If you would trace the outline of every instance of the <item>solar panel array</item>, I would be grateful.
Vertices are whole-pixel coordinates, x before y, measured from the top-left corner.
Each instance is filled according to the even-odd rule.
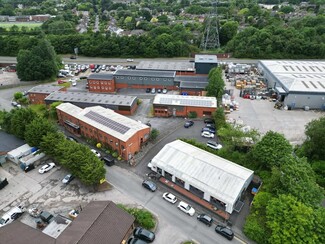
[[[92,120],[109,128],[113,130],[122,134],[125,134],[128,130],[129,132],[130,128],[126,126],[108,118],[97,113],[93,111],[89,111],[89,112],[85,114],[85,118],[86,117]]]
[[[177,99],[165,97],[161,97],[160,102],[161,104],[165,104],[172,105],[173,101],[175,101],[176,100],[178,105],[197,106],[207,107],[211,107],[212,106],[212,102],[208,100],[199,100],[187,99],[177,98]]]

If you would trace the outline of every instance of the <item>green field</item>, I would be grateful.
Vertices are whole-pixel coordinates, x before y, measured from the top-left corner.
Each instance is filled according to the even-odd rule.
[[[32,28],[39,27],[43,24],[42,23],[30,22],[0,22],[0,27],[4,28],[8,30],[13,26],[15,25],[19,27],[19,29],[24,26],[28,28],[28,29]]]

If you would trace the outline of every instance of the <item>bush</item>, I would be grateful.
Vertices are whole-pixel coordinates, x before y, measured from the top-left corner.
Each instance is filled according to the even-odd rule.
[[[150,138],[151,140],[155,140],[158,136],[159,135],[159,131],[157,129],[153,128],[150,133]]]
[[[112,154],[113,157],[116,158],[118,157],[118,154],[115,150]]]
[[[197,118],[197,113],[195,111],[191,111],[188,113],[188,117],[191,118]]]
[[[152,229],[156,224],[155,220],[152,214],[148,211],[143,209],[133,208],[129,208],[121,204],[117,204],[117,206],[124,210],[135,217],[135,223],[147,229]]]
[[[142,104],[142,100],[141,99],[137,99],[137,105],[141,105]]]

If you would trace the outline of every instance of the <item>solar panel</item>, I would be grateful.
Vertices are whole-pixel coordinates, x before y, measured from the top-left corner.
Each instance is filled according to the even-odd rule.
[[[85,118],[86,117],[113,130],[122,134],[125,134],[128,130],[129,132],[130,128],[126,126],[108,118],[97,113],[93,111],[89,111],[89,112],[85,114]]]
[[[179,102],[179,106],[180,105],[186,106],[184,105],[193,106],[197,106],[210,107],[212,106],[212,102],[207,100],[192,100],[179,98],[178,97],[177,102]],[[175,99],[167,98],[162,97],[160,100],[161,103],[164,104],[172,104],[172,101]]]

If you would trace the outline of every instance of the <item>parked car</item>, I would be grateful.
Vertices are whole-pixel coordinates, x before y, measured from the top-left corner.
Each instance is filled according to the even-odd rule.
[[[191,120],[189,120],[185,122],[184,127],[187,128],[188,128],[194,125],[194,122]]]
[[[19,218],[24,212],[24,208],[22,206],[14,207],[4,214],[0,219],[0,227],[1,227],[10,223]]]
[[[197,219],[205,224],[210,227],[212,225],[213,221],[213,220],[209,215],[205,214],[201,214],[197,216]]]
[[[156,191],[157,187],[155,183],[149,180],[145,180],[142,182],[142,186],[153,192]]]
[[[65,176],[62,181],[63,184],[69,184],[75,177],[71,174],[69,174]]]
[[[19,108],[21,108],[21,105],[18,103],[14,101],[11,102],[12,106]]]
[[[201,132],[207,131],[211,133],[215,134],[216,130],[215,132],[215,129],[207,127],[203,127],[205,128],[202,128]]]
[[[161,93],[162,91],[159,87],[157,90],[157,93]]]
[[[146,93],[150,93],[151,92],[151,88],[146,88]]]
[[[127,62],[133,62],[135,60],[131,59],[127,59]]]
[[[152,169],[152,165],[153,166],[151,161],[151,159],[147,165],[148,168],[151,169]]]
[[[167,94],[168,91],[165,87],[162,91],[163,94]]]
[[[96,157],[100,158],[101,156],[101,154],[94,149],[91,149],[91,153],[92,151],[96,156]]]
[[[41,220],[42,220],[47,223],[50,223],[53,219],[54,221],[54,216],[50,213],[46,211],[42,211],[40,215]]]
[[[216,129],[215,124],[209,123],[208,122],[205,126],[208,128],[214,129],[215,130]]]
[[[203,131],[201,134],[202,137],[209,138],[214,138],[214,134],[210,132],[207,131]]]
[[[164,199],[169,202],[173,204],[174,204],[178,201],[177,200],[176,196],[175,196],[172,194],[168,192],[165,192],[163,195],[163,199]]]
[[[26,173],[34,169],[35,169],[35,168],[34,164],[29,164],[31,165],[26,166],[24,170],[25,174]]]
[[[221,225],[217,225],[215,229],[216,232],[221,235],[225,237],[229,240],[232,240],[234,238],[234,234],[232,230],[228,227]]]
[[[216,122],[211,118],[205,118],[204,121],[204,123],[214,124]]]
[[[76,59],[78,58],[74,55],[72,55],[71,54],[70,59]]]
[[[39,173],[42,174],[49,171],[53,168],[55,167],[55,163],[51,162],[53,163],[49,163],[44,165],[39,169]]]
[[[178,204],[178,209],[179,209],[189,215],[192,216],[195,214],[195,209],[190,205],[182,201]]]
[[[155,238],[155,234],[151,231],[148,230],[141,227],[137,227],[133,232],[134,237],[138,238],[147,242],[153,242]]]
[[[107,155],[101,159],[107,166],[113,166],[115,164],[115,160],[113,156],[109,155]]]
[[[222,145],[217,143],[218,142],[212,141],[209,140],[206,144],[207,146],[213,149],[218,150],[222,149],[223,146]]]
[[[71,136],[67,136],[66,139],[70,141],[72,141],[78,143],[78,142],[75,138]]]
[[[128,244],[146,244],[149,243],[145,241],[134,237],[132,237],[128,240]]]
[[[156,89],[154,88],[152,88],[151,91],[152,94],[155,94],[156,93]]]

